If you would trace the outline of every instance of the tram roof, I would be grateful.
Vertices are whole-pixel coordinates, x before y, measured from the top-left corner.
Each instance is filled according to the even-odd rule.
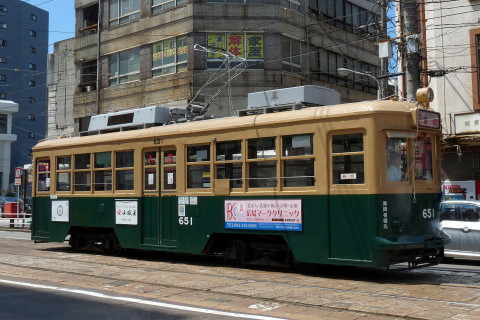
[[[97,144],[119,141],[126,141],[151,137],[158,137],[167,136],[172,137],[190,134],[198,132],[218,131],[227,129],[231,130],[236,128],[268,126],[277,123],[291,123],[319,119],[323,119],[350,116],[357,116],[378,113],[409,113],[418,105],[410,102],[402,102],[386,100],[380,101],[368,101],[318,107],[311,107],[298,110],[273,113],[260,114],[241,117],[230,117],[174,124],[141,129],[124,131],[77,137],[49,139],[40,142],[32,149],[35,150],[74,146],[74,145]]]

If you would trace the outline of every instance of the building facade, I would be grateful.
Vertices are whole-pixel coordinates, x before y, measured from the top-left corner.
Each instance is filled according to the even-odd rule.
[[[377,90],[375,80],[361,75],[340,76],[336,70],[341,67],[379,74],[379,61],[376,43],[379,17],[378,6],[367,0],[332,1],[278,0],[240,0],[236,1],[218,0],[76,0],[75,68],[79,80],[74,92],[73,113],[76,128],[79,132],[86,131],[91,115],[158,104],[185,108],[189,102],[208,107],[208,114],[229,115],[247,107],[247,93],[303,85],[318,85],[332,88],[341,92],[344,102],[375,99]],[[243,72],[237,73],[243,67]]]
[[[12,134],[12,117],[14,113],[18,112],[18,104],[11,101],[5,100],[0,100],[0,194],[3,195],[9,191],[9,185],[11,168],[11,147],[12,143],[16,141],[17,138],[15,134]]]
[[[13,101],[18,104],[18,112],[12,115],[12,132],[17,138],[11,147],[11,168],[22,167],[26,164],[31,163],[31,150],[38,140],[45,138],[46,94],[45,85],[46,57],[48,50],[48,12],[23,1],[15,0],[0,0],[0,99]],[[10,182],[13,182],[13,168],[10,174]]]
[[[480,71],[480,28],[478,24],[480,13],[477,9],[478,1],[461,0],[453,2],[425,2],[425,12],[427,21],[426,36],[428,70],[426,70],[430,87],[434,89],[436,99],[429,105],[442,114],[442,121],[445,144],[443,154],[442,165],[445,180],[449,180],[448,184],[463,185],[451,181],[466,181],[475,182],[480,181]],[[479,199],[480,190],[466,190],[470,198]]]

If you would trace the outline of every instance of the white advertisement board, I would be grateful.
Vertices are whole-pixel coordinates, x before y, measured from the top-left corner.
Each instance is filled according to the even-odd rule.
[[[51,218],[53,222],[69,222],[69,201],[63,200],[60,200],[56,201],[52,201],[52,209],[51,213],[52,217]]]
[[[116,200],[115,203],[116,220],[116,224],[123,225],[138,225],[138,201],[134,200]]]

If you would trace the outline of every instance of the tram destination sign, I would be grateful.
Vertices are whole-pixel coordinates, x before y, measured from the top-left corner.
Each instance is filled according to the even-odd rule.
[[[418,126],[423,127],[437,129],[439,130],[441,121],[440,120],[440,113],[423,109],[418,109],[417,117],[418,125]]]
[[[276,199],[265,199],[261,200],[225,200],[225,229],[241,229],[264,230],[293,231],[302,231],[302,208],[300,199],[286,199],[282,200]]]

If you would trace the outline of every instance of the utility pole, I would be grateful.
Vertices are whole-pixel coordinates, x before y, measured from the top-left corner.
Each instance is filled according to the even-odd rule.
[[[379,40],[388,40],[387,27],[387,0],[380,0],[380,11],[381,9],[380,17],[381,15],[380,35]],[[379,86],[378,91],[379,89],[380,95],[379,93],[380,98],[387,97],[388,95],[388,78],[379,79]],[[380,75],[385,75],[389,73],[388,67],[389,63],[388,60],[388,56],[380,59]]]
[[[416,97],[416,92],[420,85],[420,71],[419,73],[420,65],[419,42],[419,32],[417,22],[417,0],[404,0],[402,4],[403,6],[402,10],[403,22],[404,22],[403,33],[405,35],[405,41],[406,47],[404,48],[403,67],[405,72],[406,88],[406,96],[407,100],[414,100]]]

